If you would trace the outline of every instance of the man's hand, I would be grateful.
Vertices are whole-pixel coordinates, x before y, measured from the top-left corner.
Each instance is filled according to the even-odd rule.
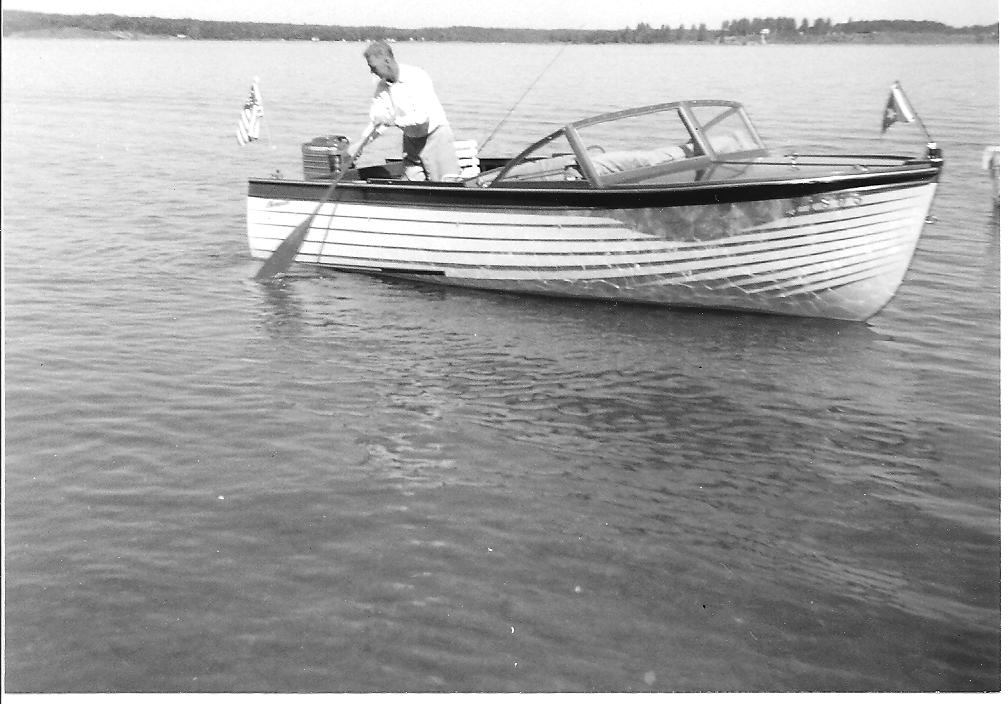
[[[361,138],[355,142],[348,144],[347,152],[350,156],[359,155],[359,153],[368,143],[382,134],[385,130],[387,126],[382,123],[371,123],[364,131]]]

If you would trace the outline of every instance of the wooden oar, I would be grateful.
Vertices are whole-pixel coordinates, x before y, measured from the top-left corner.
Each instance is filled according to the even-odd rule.
[[[254,277],[257,282],[263,282],[271,280],[276,276],[285,272],[298,254],[310,228],[311,223],[335,190],[340,181],[349,170],[365,148],[384,128],[380,125],[374,125],[368,135],[337,173],[329,187],[312,213],[293,230],[264,263]]]

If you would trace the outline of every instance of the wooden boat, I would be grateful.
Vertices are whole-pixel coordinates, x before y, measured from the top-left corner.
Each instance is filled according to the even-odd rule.
[[[404,182],[401,162],[350,169],[335,187],[323,168],[321,179],[250,178],[247,219],[251,256],[265,260],[320,205],[294,261],[320,267],[497,291],[855,320],[869,319],[892,299],[907,272],[934,196],[943,161],[934,142],[923,156],[782,153],[768,150],[740,103],[721,100],[671,102],[605,114],[566,124],[511,158],[481,158],[470,176],[450,182]]]

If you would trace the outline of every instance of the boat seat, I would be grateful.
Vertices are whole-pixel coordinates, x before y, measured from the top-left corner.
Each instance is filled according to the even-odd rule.
[[[467,179],[479,175],[480,171],[480,164],[478,156],[478,145],[476,140],[465,140],[454,142],[457,157],[459,162],[460,174],[461,179]]]
[[[558,181],[568,180],[568,167],[576,165],[576,157],[572,154],[565,154],[531,161],[517,165],[508,172],[505,180],[528,181]]]
[[[629,150],[592,153],[592,160],[597,171],[600,176],[648,167],[670,161],[680,160],[686,157],[684,150],[678,146],[668,146],[649,150]]]
[[[708,141],[715,154],[725,154],[753,149],[755,145],[751,144],[746,138],[735,133],[724,133],[715,135],[708,135]]]

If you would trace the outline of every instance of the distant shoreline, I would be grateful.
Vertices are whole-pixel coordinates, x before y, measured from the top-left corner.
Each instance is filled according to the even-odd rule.
[[[715,40],[657,43],[645,44],[649,46],[704,45],[739,46],[748,45],[790,45],[797,46],[820,45],[953,45],[976,44],[999,45],[999,38],[979,38],[969,35],[932,35],[881,33],[873,36],[845,38],[841,40],[825,38],[800,41],[769,40],[762,42],[757,38],[731,38],[726,41]],[[17,31],[4,34],[4,40],[32,39],[134,41],[233,41],[240,42],[259,41],[304,43],[311,40],[275,38],[259,38],[237,39],[183,37],[161,34],[107,30],[93,30],[76,27],[62,27],[42,29]],[[522,41],[510,40],[487,41],[438,39],[423,42],[428,43],[481,43],[536,44],[558,43],[547,39]],[[368,40],[319,40],[320,43],[363,43]],[[623,43],[569,42],[575,44],[599,46],[606,45],[628,45]],[[420,39],[411,43],[421,43]]]
[[[645,23],[621,29],[544,29],[462,26],[413,28],[409,29],[381,26],[351,26],[199,20],[188,18],[139,17],[112,15],[67,15],[3,9],[3,37],[10,38],[153,40],[361,42],[382,39],[392,42],[452,42],[526,44],[562,43],[566,44],[755,45],[772,44],[999,44],[999,24],[955,28],[935,21],[899,20],[850,21],[834,25],[829,18],[815,18],[814,22],[787,17],[726,20],[719,29],[698,25],[673,27],[665,24],[655,28]]]

